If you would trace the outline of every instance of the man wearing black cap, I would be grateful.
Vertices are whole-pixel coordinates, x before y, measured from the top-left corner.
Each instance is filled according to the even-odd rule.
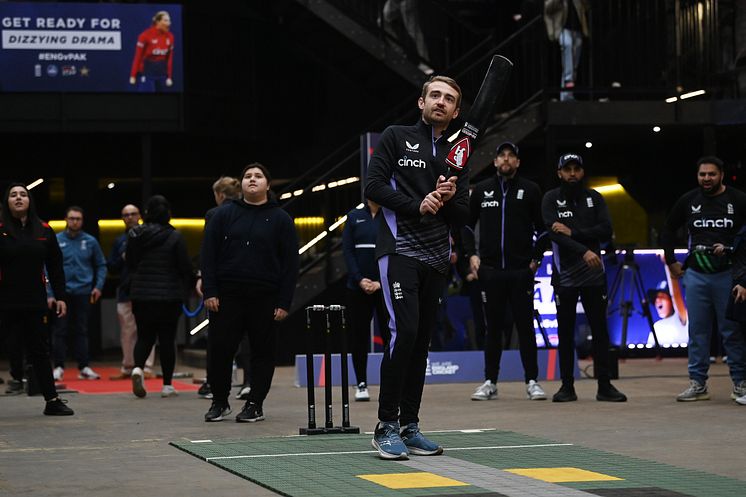
[[[502,326],[505,321],[506,304],[509,304],[518,333],[521,358],[524,369],[527,395],[530,400],[544,400],[547,396],[537,382],[538,372],[536,339],[533,322],[533,298],[534,276],[548,242],[541,215],[541,191],[535,183],[517,176],[519,166],[518,147],[509,141],[498,146],[494,162],[496,175],[476,185],[470,199],[470,219],[464,230],[464,247],[470,263],[470,271],[481,283],[486,295],[487,333],[485,339],[485,381],[471,396],[472,400],[490,400],[497,397],[497,381],[502,351]],[[477,251],[474,230],[479,221],[479,246]]]
[[[579,296],[593,335],[593,351],[595,375],[598,380],[597,401],[623,402],[627,400],[625,395],[617,390],[610,382],[609,336],[606,318],[607,299],[606,276],[600,253],[601,242],[612,238],[612,228],[609,213],[603,198],[598,192],[585,188],[583,181],[584,171],[582,158],[576,154],[564,154],[559,158],[558,167],[560,187],[546,192],[542,202],[543,217],[552,243],[553,261],[552,276],[557,312],[559,343],[560,368],[562,387],[553,397],[554,402],[577,401],[574,385],[575,326],[577,301]]]

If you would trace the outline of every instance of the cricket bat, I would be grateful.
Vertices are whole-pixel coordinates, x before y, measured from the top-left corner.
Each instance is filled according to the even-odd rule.
[[[458,176],[462,173],[474,148],[481,129],[485,126],[488,118],[493,111],[496,104],[504,95],[513,65],[511,61],[502,55],[494,55],[489,66],[476,97],[467,117],[464,125],[459,132],[448,139],[449,142],[454,143],[445,160],[449,168],[449,176],[454,175]]]

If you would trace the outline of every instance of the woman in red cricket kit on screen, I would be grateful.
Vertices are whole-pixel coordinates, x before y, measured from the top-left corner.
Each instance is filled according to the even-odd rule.
[[[141,33],[138,38],[129,81],[131,85],[137,85],[137,91],[144,92],[151,92],[162,91],[173,85],[172,75],[173,63],[174,36],[170,31],[171,19],[167,11],[159,11],[153,17],[151,27]]]

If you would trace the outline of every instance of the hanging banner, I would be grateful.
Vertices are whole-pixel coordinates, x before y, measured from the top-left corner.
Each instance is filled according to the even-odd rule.
[[[183,92],[181,5],[172,4],[60,3],[28,3],[0,2],[0,92]]]

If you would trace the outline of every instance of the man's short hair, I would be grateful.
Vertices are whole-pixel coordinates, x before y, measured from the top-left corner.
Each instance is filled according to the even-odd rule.
[[[716,166],[721,173],[724,171],[724,164],[722,160],[715,156],[705,156],[700,158],[697,162],[697,171],[699,171],[701,164],[712,164]]]
[[[216,180],[212,186],[213,191],[217,194],[218,193],[223,194],[228,199],[237,199],[240,197],[241,189],[241,184],[239,180],[235,178],[226,176],[223,176]]]
[[[72,211],[78,212],[83,216],[85,215],[84,210],[82,207],[74,205],[67,207],[66,211],[65,212],[65,218]]]
[[[421,97],[425,99],[430,84],[434,82],[442,82],[452,87],[456,91],[458,95],[456,103],[456,108],[460,107],[462,92],[460,87],[456,81],[452,78],[445,76],[436,75],[432,76],[423,84]]]

